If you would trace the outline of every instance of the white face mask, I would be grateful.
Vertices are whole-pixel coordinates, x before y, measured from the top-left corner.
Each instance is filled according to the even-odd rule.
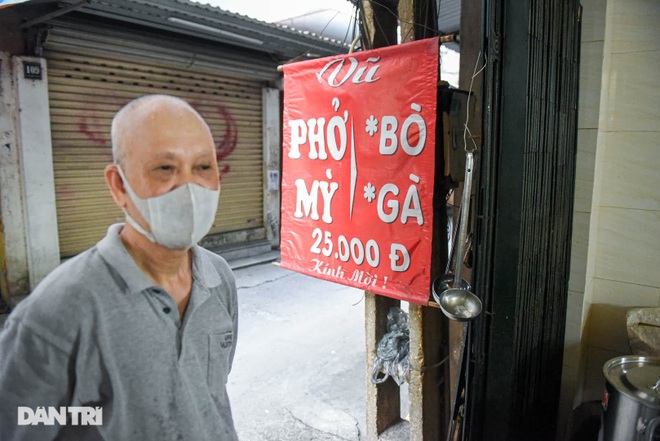
[[[188,182],[162,195],[144,199],[137,196],[130,186],[120,166],[117,166],[127,191],[137,209],[148,224],[152,232],[148,232],[142,227],[123,209],[127,222],[137,231],[151,241],[170,248],[180,249],[189,248],[195,244],[207,234],[213,223],[217,208],[220,189],[213,190]]]

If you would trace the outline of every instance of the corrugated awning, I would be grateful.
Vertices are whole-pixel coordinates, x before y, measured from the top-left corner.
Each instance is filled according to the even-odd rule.
[[[461,6],[461,0],[438,0],[438,28],[441,33],[446,34],[451,34],[460,30]]]
[[[282,61],[299,57],[303,59],[333,55],[347,51],[348,47],[337,41],[319,36],[315,34],[264,22],[208,5],[204,5],[185,0],[114,0],[110,1],[96,0],[62,0],[58,2],[40,1],[34,3],[56,3],[62,12],[89,15],[193,37],[270,54]],[[31,20],[35,24],[47,22],[53,15],[57,15],[57,10],[47,16]]]

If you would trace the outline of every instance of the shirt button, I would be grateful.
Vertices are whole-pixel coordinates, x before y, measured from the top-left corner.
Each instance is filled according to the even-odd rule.
[[[171,312],[171,308],[166,306],[166,307],[163,308],[163,312],[167,314],[169,314]]]

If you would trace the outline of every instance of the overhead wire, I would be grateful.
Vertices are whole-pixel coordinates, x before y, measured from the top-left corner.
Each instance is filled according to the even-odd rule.
[[[381,25],[381,23],[379,22],[377,14],[373,13],[373,19],[375,24],[378,28],[381,34],[384,38],[386,43],[388,46],[392,44],[389,40],[386,33]],[[381,6],[385,6],[381,4],[372,0],[371,1],[371,3],[380,5]]]
[[[348,25],[346,32],[342,41],[343,42],[345,42],[346,41],[348,37],[354,20],[353,21],[353,16],[355,13],[354,11],[351,15],[351,19]],[[353,35],[350,36],[353,37]]]
[[[354,5],[355,11],[351,16],[351,22],[348,27],[344,39],[339,43],[345,44],[346,39],[349,34],[352,26],[353,28],[353,35],[357,34],[355,38],[359,38],[361,45],[360,50],[374,49],[368,40],[368,35],[366,27],[366,16],[364,10],[364,0],[357,0]],[[398,15],[387,5],[376,0],[369,0],[371,4],[380,6],[397,19],[401,23],[412,25],[403,39],[404,42],[417,25],[427,31],[431,31],[433,35],[440,34],[438,30],[428,26],[424,23],[413,20],[411,21],[401,20]],[[392,44],[387,37],[376,15],[374,13],[374,23],[385,38],[387,45]],[[312,48],[311,46],[297,56],[288,60],[285,64],[297,61],[302,57],[309,53]],[[320,37],[330,24],[340,13],[338,10],[335,15],[328,21],[319,34]],[[427,16],[430,8],[430,2],[426,3],[426,14]],[[437,23],[439,11],[437,10],[435,20]],[[356,45],[354,39],[353,42],[349,47]],[[351,52],[355,50],[354,46]]]
[[[335,13],[333,17],[327,22],[321,31],[320,30],[319,36],[323,36],[323,33],[334,19],[340,14],[340,11],[335,11]],[[342,42],[343,44],[343,39]]]
[[[359,6],[360,11],[361,21],[360,31],[362,35],[362,40],[363,48],[373,49],[373,45],[370,41],[368,45],[366,40],[368,36],[368,33],[366,27],[366,16],[364,10],[364,0],[359,1],[360,8]],[[389,41],[388,37],[383,28],[377,17],[377,14],[374,13],[373,16],[374,25],[377,27],[381,34],[385,39],[386,45],[392,45],[393,43]],[[374,4],[384,8],[394,16],[398,21],[398,15],[392,12],[390,8],[383,4],[379,2],[372,0],[368,0],[373,6]]]
[[[349,49],[349,54],[354,52],[355,51],[355,47],[357,43],[358,42],[360,37],[358,35],[352,42]]]
[[[322,29],[318,34],[319,39],[323,36],[323,32],[327,29],[330,24],[341,12],[339,11],[335,11],[335,14],[330,18]],[[310,53],[312,46],[309,46],[307,49],[295,57],[288,60],[283,64],[288,64],[296,61],[302,57]],[[343,40],[338,42],[342,45],[345,45],[344,41],[345,41],[351,27],[350,22]]]
[[[340,42],[342,46],[353,27],[353,35],[357,34],[349,46],[349,52],[355,51],[356,39],[360,42],[360,50],[373,49],[372,45],[368,38],[368,34],[366,26],[367,21],[364,9],[364,0],[357,0],[354,4],[355,11],[351,16],[351,23],[349,23],[344,39]],[[431,31],[433,35],[439,34],[439,30],[428,26],[423,22],[401,20],[398,15],[387,5],[376,0],[369,0],[372,5],[376,5],[381,7],[397,19],[401,23],[411,25],[406,36],[403,37],[402,42],[408,37],[410,32],[413,32],[417,25],[427,31]],[[383,29],[382,25],[378,19],[376,14],[374,14],[374,23],[385,40],[388,45],[392,44],[389,40]],[[312,47],[310,47],[298,55],[288,60],[285,64],[291,63],[296,61],[308,54]],[[330,24],[340,13],[338,10],[335,15],[328,21],[318,35],[321,36]],[[430,2],[426,2],[426,15],[428,15],[430,7]],[[439,11],[436,11],[435,21],[437,22]]]
[[[429,30],[435,33],[439,32],[435,29],[425,25],[424,23],[419,23],[414,21],[408,21],[402,20],[399,18],[397,13],[396,13],[390,8],[386,5],[376,0],[370,0],[371,3],[381,6],[391,14],[399,20],[399,22],[405,23],[414,26],[419,26],[427,30]]]
[[[364,7],[363,0],[358,0],[357,6],[358,8],[358,15],[359,33],[361,45],[363,49],[368,49],[371,47],[368,43],[368,36],[366,26],[366,16],[364,11]]]

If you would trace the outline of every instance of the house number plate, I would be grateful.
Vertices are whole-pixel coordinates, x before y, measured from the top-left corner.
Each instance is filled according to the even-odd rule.
[[[42,80],[42,68],[40,63],[36,62],[24,62],[24,78],[29,79]]]

